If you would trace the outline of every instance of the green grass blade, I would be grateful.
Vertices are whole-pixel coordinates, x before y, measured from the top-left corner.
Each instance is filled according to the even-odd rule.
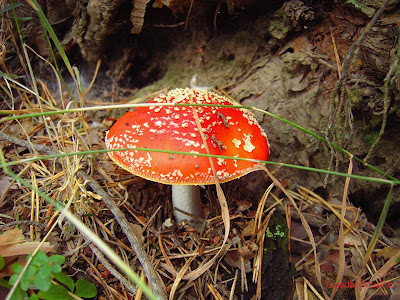
[[[359,180],[363,180],[383,184],[388,184],[395,185],[400,184],[400,180],[391,180],[379,178],[362,176],[358,175],[344,173],[328,170],[309,167],[298,165],[289,164],[277,162],[267,161],[245,158],[220,155],[207,154],[205,153],[196,153],[166,150],[146,148],[141,148],[136,148],[108,149],[92,150],[76,152],[62,153],[54,155],[49,155],[30,158],[17,161],[5,162],[5,167],[36,161],[69,156],[82,155],[93,155],[101,153],[120,151],[125,151],[130,150],[152,152],[164,153],[182,155],[199,156],[217,158],[235,160],[246,161],[250,161],[254,162],[293,168],[302,170],[315,172],[350,178]],[[1,132],[0,137],[1,139]]]
[[[74,65],[73,69],[77,83],[78,88],[81,93],[83,93],[83,89],[81,80],[80,75],[78,68],[77,69]]]
[[[74,75],[71,65],[67,56],[61,44],[48,20],[43,12],[41,8],[38,4],[36,0],[27,0],[27,1],[34,9],[37,13],[41,22],[42,26],[49,34],[61,57],[64,62],[65,65],[73,77]]]
[[[382,229],[384,225],[385,221],[391,202],[393,190],[393,185],[390,185],[390,188],[388,193],[385,199],[383,207],[373,235],[369,244],[363,260],[363,267],[359,269],[364,271],[364,267],[367,263],[374,249],[377,242]]]
[[[0,162],[4,172],[6,174],[36,193],[50,204],[51,204],[63,213],[68,220],[88,239],[92,242],[117,266],[127,275],[129,279],[142,289],[143,293],[151,300],[157,300],[157,297],[153,293],[147,284],[146,284],[140,279],[139,275],[134,272],[113,250],[96,235],[85,224],[69,211],[64,209],[64,205],[61,203],[52,199],[44,193],[37,189],[31,184],[27,181],[20,177],[15,174],[7,167],[4,155],[2,149],[0,149]]]
[[[11,10],[13,10],[22,5],[21,3],[14,3],[16,4],[11,4],[4,8],[5,9],[0,10],[0,15],[5,13]]]
[[[359,162],[363,165],[376,172],[392,180],[397,181],[399,181],[398,180],[385,172],[365,162],[361,159],[351,154],[351,153],[337,145],[328,141],[327,139],[303,127],[284,118],[280,116],[260,109],[255,108],[251,108],[254,110],[279,120],[296,128],[308,134],[329,145],[335,149],[339,151],[348,156],[352,156],[355,160]]]
[[[181,104],[163,103],[156,106],[183,106],[216,107],[228,107],[254,110],[279,120],[296,128],[308,134],[329,145],[347,155],[352,155],[352,157],[366,167],[388,178],[397,184],[399,180],[379,169],[367,163],[335,144],[331,143],[323,137],[297,124],[278,115],[254,107],[237,105],[224,105],[202,104]],[[154,106],[154,104],[144,103],[137,104],[127,104],[113,105],[97,106],[93,107],[51,111],[41,113],[29,114],[10,116],[0,119],[0,123],[12,120],[39,116],[69,113],[78,112],[99,110],[120,109],[124,108],[145,107]],[[331,174],[335,174],[327,170],[323,170],[322,173]],[[6,111],[0,111],[0,115],[8,113]]]

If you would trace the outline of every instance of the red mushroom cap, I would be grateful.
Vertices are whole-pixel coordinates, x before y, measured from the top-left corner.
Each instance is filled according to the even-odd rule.
[[[230,105],[236,104],[225,97],[212,92],[190,89],[173,89],[166,94],[161,94],[149,102],[156,105],[148,107],[139,107],[134,111],[128,112],[119,119],[108,132],[105,141],[108,149],[134,148],[143,148],[169,150],[194,153],[207,153],[193,114],[193,108],[188,106],[157,106],[157,103],[184,103]],[[196,107],[200,125],[205,136],[208,147],[211,154],[262,160],[268,160],[269,146],[266,134],[253,116],[243,109],[227,107]],[[109,156],[116,164],[132,173],[150,180],[167,184],[204,185],[214,183],[214,178],[208,157],[130,150],[109,152]],[[258,163],[249,161],[216,158],[212,158],[220,182],[225,182],[239,177],[257,169]]]

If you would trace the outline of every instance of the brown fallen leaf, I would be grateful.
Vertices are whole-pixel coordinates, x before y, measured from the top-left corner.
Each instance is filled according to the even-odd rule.
[[[239,251],[235,250],[227,253],[224,257],[224,261],[230,266],[234,268],[240,269],[241,267],[241,263]],[[245,265],[245,272],[247,273],[251,272],[252,268],[251,269],[251,264],[250,260],[247,259],[244,261]]]
[[[40,247],[41,250],[45,253],[46,253],[50,252],[54,250],[53,246],[49,245],[51,244],[47,242],[41,244],[40,242],[25,242],[18,244],[14,244],[7,247],[1,247],[0,250],[0,254],[4,257],[9,257],[16,256],[27,255],[31,253]]]
[[[13,244],[17,244],[22,242],[26,240],[25,239],[23,235],[21,230],[17,229],[11,229],[6,231],[2,234],[0,234],[0,250]],[[1,251],[0,253],[1,255]]]
[[[398,253],[399,249],[397,249],[389,247],[386,247],[377,252],[376,256],[379,257],[383,257],[385,261],[386,260],[391,258]]]
[[[4,259],[5,263],[5,267],[1,270],[0,274],[0,278],[8,277],[13,274],[11,266],[17,259],[23,265],[25,261],[25,256],[29,254],[34,252],[39,247],[44,253],[53,252],[54,250],[53,246],[48,242],[43,243],[37,242],[27,242],[20,229],[10,229],[0,235],[0,254]]]
[[[255,228],[255,220],[253,219],[251,219],[247,224],[245,228],[242,231],[242,235],[245,236],[252,236],[254,234]]]
[[[45,253],[54,250],[52,245],[48,242],[43,243],[37,242],[27,242],[20,229],[11,229],[0,235],[0,255],[4,257],[9,257],[16,256],[27,255],[33,252],[36,248],[40,247],[41,250]]]
[[[238,250],[239,255],[245,258],[245,259],[249,259],[254,257],[256,252],[257,252],[258,248],[258,247],[256,243],[250,243],[252,244],[241,246]]]

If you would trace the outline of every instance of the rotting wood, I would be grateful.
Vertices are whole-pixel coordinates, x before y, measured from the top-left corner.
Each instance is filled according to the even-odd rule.
[[[135,286],[129,281],[127,280],[125,276],[124,276],[114,268],[104,256],[100,250],[92,244],[89,245],[90,248],[102,264],[109,270],[111,274],[123,284],[131,293],[135,295],[137,294],[137,290]]]
[[[131,33],[134,34],[139,34],[141,31],[143,26],[146,7],[150,0],[133,0],[132,4],[134,7],[131,12],[131,16],[130,19],[133,26],[132,30],[131,28]]]

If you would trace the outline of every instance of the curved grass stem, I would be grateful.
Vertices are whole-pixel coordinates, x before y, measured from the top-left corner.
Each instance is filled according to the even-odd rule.
[[[89,240],[99,248],[100,248],[105,255],[127,275],[129,279],[142,289],[144,294],[150,299],[154,300],[158,299],[153,293],[147,284],[145,284],[135,272],[104,242],[97,235],[93,234],[93,231],[89,228],[80,220],[68,210],[66,210],[63,204],[50,198],[49,196],[33,186],[32,184],[20,177],[15,174],[7,167],[4,155],[2,149],[0,149],[0,164],[6,174],[23,185],[27,187],[51,204],[63,213],[68,220],[73,225]]]

